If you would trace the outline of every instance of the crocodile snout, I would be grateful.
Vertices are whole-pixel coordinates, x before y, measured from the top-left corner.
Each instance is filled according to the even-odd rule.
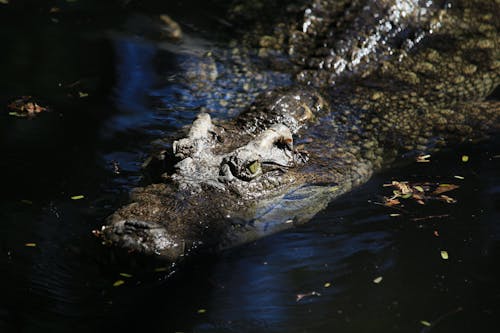
[[[149,221],[134,220],[118,219],[106,226],[101,230],[101,234],[104,240],[129,250],[130,251],[163,256],[174,260],[181,256],[183,251],[182,246],[172,237],[168,233],[163,225]]]

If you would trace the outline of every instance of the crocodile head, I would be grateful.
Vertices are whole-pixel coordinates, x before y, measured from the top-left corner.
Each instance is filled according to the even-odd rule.
[[[336,188],[335,183],[325,187],[325,179],[303,170],[311,164],[309,153],[297,148],[293,139],[300,138],[301,128],[314,125],[314,118],[328,106],[316,91],[305,89],[292,89],[287,91],[279,90],[266,93],[250,108],[233,121],[216,122],[206,113],[200,114],[190,127],[187,136],[174,142],[172,146],[172,153],[177,161],[173,172],[164,176],[164,182],[137,189],[132,193],[132,203],[122,208],[110,217],[107,225],[103,227],[102,234],[105,240],[130,250],[157,255],[173,260],[196,250],[219,249],[250,241],[308,219],[328,202],[326,194]],[[325,198],[312,204],[308,199],[314,197]]]

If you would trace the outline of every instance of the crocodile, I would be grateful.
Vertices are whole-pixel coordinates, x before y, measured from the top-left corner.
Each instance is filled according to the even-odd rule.
[[[295,75],[292,84],[263,91],[233,119],[215,119],[207,112],[200,113],[181,138],[173,142],[167,160],[169,165],[161,181],[133,190],[128,204],[120,208],[108,218],[101,231],[102,239],[107,243],[132,251],[155,256],[173,262],[194,254],[223,250],[307,222],[335,198],[368,181],[373,174],[415,154],[434,151],[444,146],[464,141],[482,139],[499,128],[500,103],[495,96],[500,79],[499,21],[494,14],[500,12],[500,0],[452,0],[448,1],[392,0],[350,1],[310,0],[295,7],[295,12],[268,34],[255,39],[258,54],[266,58],[284,53]]]

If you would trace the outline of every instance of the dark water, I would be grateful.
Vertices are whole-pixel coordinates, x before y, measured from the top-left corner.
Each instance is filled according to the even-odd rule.
[[[481,144],[463,145],[432,157],[432,163],[399,167],[379,175],[363,187],[334,202],[309,224],[215,256],[191,262],[172,276],[166,275],[164,264],[121,255],[101,245],[90,231],[100,226],[104,218],[125,201],[128,190],[144,181],[140,166],[152,148],[149,142],[162,136],[173,135],[180,126],[189,123],[207,100],[197,99],[186,86],[173,79],[183,71],[191,56],[211,48],[226,35],[220,27],[219,7],[209,4],[147,2],[145,3],[53,2],[54,6],[0,7],[0,107],[0,162],[2,178],[0,196],[0,332],[337,332],[496,332],[500,313],[500,226],[499,136]],[[449,195],[459,200],[456,204],[435,203],[422,206],[409,206],[404,213],[376,204],[387,191],[381,185],[394,179],[449,182],[462,185]],[[163,12],[171,13],[181,23],[192,39],[187,49],[198,50],[190,55],[179,51],[180,46],[160,43],[148,34],[149,16]],[[13,97],[30,94],[53,110],[30,120],[9,116],[5,106]],[[316,293],[297,301],[297,294]],[[447,251],[450,259],[443,260],[439,252]],[[48,13],[56,5],[63,10],[58,13]],[[461,162],[462,154],[471,157],[468,163]],[[71,200],[73,195],[85,195],[83,200]],[[114,288],[115,281],[124,280],[124,284]],[[372,281],[379,276],[383,278],[379,284]],[[421,321],[432,322],[429,328]]]

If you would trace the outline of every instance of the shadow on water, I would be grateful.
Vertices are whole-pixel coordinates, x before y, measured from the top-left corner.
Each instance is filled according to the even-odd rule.
[[[154,139],[175,134],[180,127],[190,122],[203,105],[191,92],[188,85],[174,81],[189,61],[196,61],[197,54],[215,46],[217,27],[218,7],[192,2],[164,5],[149,1],[143,8],[118,2],[113,5],[63,3],[61,13],[50,13],[51,6],[30,11],[14,8],[0,13],[0,37],[4,48],[0,55],[0,107],[16,96],[32,95],[52,110],[31,120],[11,117],[4,108],[0,117],[0,141],[2,180],[0,208],[0,328],[1,332],[103,332],[112,331],[191,332],[415,332],[430,330],[421,321],[433,322],[430,332],[488,331],[498,321],[500,296],[498,260],[500,256],[500,191],[498,138],[478,145],[466,145],[433,157],[429,165],[415,164],[378,175],[370,183],[332,203],[309,224],[212,257],[202,258],[181,266],[171,277],[164,263],[146,260],[103,247],[91,233],[113,210],[126,200],[127,192],[142,181],[140,167]],[[459,202],[453,205],[437,204],[409,208],[401,216],[391,217],[392,209],[374,204],[385,193],[382,184],[394,179],[429,180],[462,184],[453,195]],[[193,39],[191,55],[144,35],[142,22],[163,10],[176,16]],[[451,258],[443,260],[439,254],[445,249]],[[467,164],[459,160],[465,154],[471,157]],[[84,195],[84,199],[72,200],[74,195]],[[425,219],[438,214],[445,217]],[[185,8],[201,8],[194,12]],[[287,82],[286,76],[277,82]],[[382,276],[380,283],[372,282]]]

